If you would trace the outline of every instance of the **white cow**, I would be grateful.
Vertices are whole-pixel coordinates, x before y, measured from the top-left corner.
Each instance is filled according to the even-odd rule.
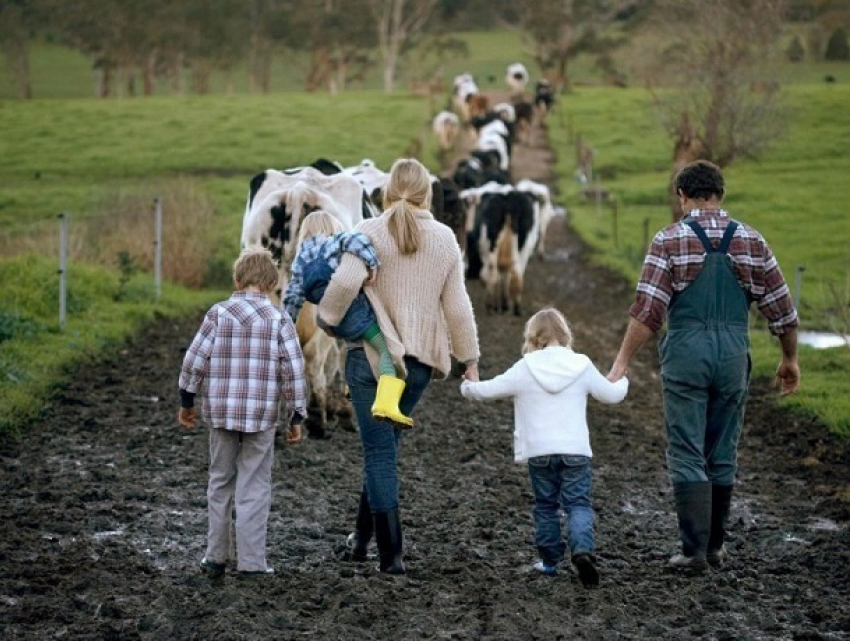
[[[432,122],[432,129],[437,138],[440,150],[445,152],[451,150],[454,146],[460,131],[460,119],[456,113],[448,111],[441,111],[435,117]]]
[[[522,95],[529,80],[529,75],[525,66],[521,63],[513,63],[507,67],[506,74],[506,81],[511,90],[514,95]]]
[[[469,102],[472,97],[480,94],[479,89],[472,75],[468,73],[456,76],[453,82],[453,102],[459,113],[460,113],[464,123],[468,122],[470,118]]]
[[[282,171],[270,169],[252,178],[244,217],[241,242],[243,247],[258,244],[270,249],[278,262],[280,274],[276,293],[279,301],[289,279],[288,271],[296,250],[295,245],[301,220],[312,211],[321,209],[336,217],[346,229],[351,229],[363,219],[363,188],[356,178],[344,173],[327,175],[311,166]],[[318,411],[318,426],[309,420],[307,426],[311,437],[325,437],[329,412],[335,409],[330,405],[342,396],[342,350],[337,341],[318,329],[315,305],[305,303],[297,319],[296,327],[305,359],[306,374],[311,393],[311,408]],[[348,407],[347,413],[350,420],[352,413]],[[342,419],[343,413],[337,412]]]

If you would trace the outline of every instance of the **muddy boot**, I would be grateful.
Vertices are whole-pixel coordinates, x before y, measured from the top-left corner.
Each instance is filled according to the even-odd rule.
[[[733,486],[729,485],[712,485],[712,504],[710,533],[706,556],[707,563],[718,568],[722,563],[726,555],[726,550],[724,544],[727,520],[730,510]]]
[[[674,494],[678,519],[679,531],[682,544],[682,552],[673,556],[669,561],[671,565],[680,568],[702,570],[707,566],[706,558],[711,522],[711,503],[712,491],[710,482],[674,483]]]
[[[365,491],[361,491],[355,531],[349,534],[345,544],[348,549],[348,559],[357,562],[365,562],[368,558],[368,546],[374,531],[374,523],[372,514],[370,510],[367,493]]]
[[[574,555],[572,561],[578,573],[582,585],[587,589],[592,589],[598,587],[599,583],[599,574],[596,567],[594,554],[585,552]]]
[[[399,402],[405,387],[404,380],[383,373],[379,379],[375,401],[371,409],[373,415],[377,418],[385,418],[395,423],[400,427],[405,428],[413,427],[413,419],[402,414],[399,408]]]
[[[387,512],[374,513],[375,536],[379,552],[379,570],[384,573],[395,575],[405,574],[406,571],[402,562],[402,532],[398,509]]]

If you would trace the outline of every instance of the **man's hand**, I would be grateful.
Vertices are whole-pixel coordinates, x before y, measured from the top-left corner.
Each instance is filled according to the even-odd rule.
[[[190,408],[180,407],[178,415],[178,423],[183,427],[187,429],[191,429],[195,427],[197,413],[195,408]]]
[[[800,384],[800,372],[798,363],[796,359],[789,359],[783,358],[778,367],[776,372],[775,385],[780,391],[780,396],[788,395],[798,391]]]
[[[616,382],[627,375],[627,370],[625,366],[621,364],[615,362],[612,366],[609,372],[606,377],[610,382]]]
[[[285,430],[285,440],[288,445],[294,445],[299,443],[302,439],[302,423],[292,424]]]

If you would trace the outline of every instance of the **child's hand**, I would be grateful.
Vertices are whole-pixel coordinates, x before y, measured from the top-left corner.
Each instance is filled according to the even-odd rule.
[[[297,444],[301,441],[302,437],[302,427],[300,423],[296,424],[291,424],[285,431],[285,437],[287,445],[293,445]]]
[[[369,285],[373,285],[376,281],[377,273],[377,269],[369,269],[366,277],[363,284],[364,286]]]
[[[178,422],[183,428],[190,429],[194,428],[196,420],[196,408],[189,408],[181,407],[178,414]]]

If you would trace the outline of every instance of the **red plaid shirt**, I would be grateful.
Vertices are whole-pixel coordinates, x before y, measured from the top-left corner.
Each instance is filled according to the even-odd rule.
[[[705,251],[698,237],[686,223],[688,219],[697,220],[716,248],[730,220],[725,210],[691,210],[685,219],[664,228],[656,234],[646,256],[637,288],[636,299],[629,311],[631,316],[655,332],[662,327],[673,295],[684,290],[696,279],[703,266]],[[767,320],[770,331],[775,335],[781,335],[797,327],[798,317],[786,282],[776,260],[764,238],[752,227],[739,222],[728,251],[739,283]]]
[[[201,393],[203,397],[201,411],[211,427],[244,432],[257,432],[275,428],[278,420],[281,395],[289,413],[298,412],[306,418],[307,392],[303,357],[294,325],[288,315],[273,305],[265,294],[249,291],[235,291],[229,300],[215,304],[207,313],[192,343],[185,354],[179,381],[180,390],[190,393]]]

